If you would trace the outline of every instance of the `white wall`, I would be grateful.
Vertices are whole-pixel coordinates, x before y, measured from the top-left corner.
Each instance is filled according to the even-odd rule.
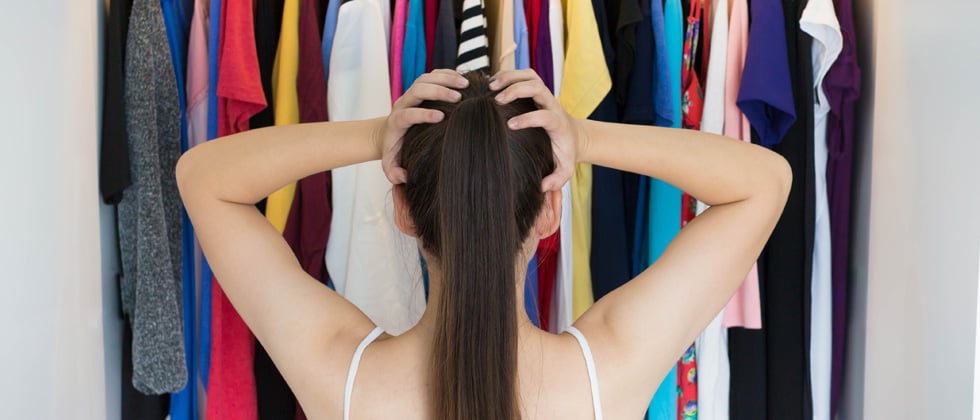
[[[980,39],[975,30],[975,18],[980,15],[980,2],[962,0],[936,3],[917,0],[892,0],[881,2],[865,0],[863,8],[874,12],[874,111],[869,150],[860,166],[870,163],[869,199],[866,222],[868,227],[867,246],[855,250],[856,257],[866,249],[868,262],[866,278],[856,277],[856,289],[866,288],[866,302],[855,302],[858,316],[866,312],[864,341],[849,345],[863,345],[863,383],[849,377],[846,418],[886,419],[969,418],[973,410],[974,349],[976,337],[977,286],[980,228],[980,137],[978,133],[980,80]]]
[[[99,7],[78,0],[6,1],[0,19],[0,36],[3,46],[0,58],[0,119],[2,150],[0,154],[0,191],[4,191],[0,236],[0,272],[3,289],[0,298],[0,417],[12,419],[106,419],[105,375],[103,353],[103,315],[100,258],[99,198],[97,188],[97,151],[99,91]]]

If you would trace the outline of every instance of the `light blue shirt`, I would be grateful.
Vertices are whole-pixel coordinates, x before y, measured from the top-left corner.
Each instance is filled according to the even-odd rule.
[[[530,68],[530,55],[528,29],[526,21],[526,15],[523,0],[514,0],[514,37],[516,45],[515,60],[515,69],[525,69]]]
[[[329,0],[324,23],[323,37],[321,47],[325,81],[329,80],[330,60],[331,51],[336,28],[339,9],[342,0]]]
[[[660,180],[652,179],[649,205],[650,213],[647,233],[649,242],[648,255],[651,264],[659,258],[670,242],[680,230],[681,218],[681,191],[675,187]],[[663,27],[665,50],[658,47],[658,59],[662,50],[666,52],[667,71],[660,74],[660,81],[667,78],[670,89],[671,117],[671,127],[680,128],[682,119],[681,104],[681,71],[684,37],[684,19],[680,0],[665,0]],[[677,374],[675,365],[664,379],[649,406],[647,415],[649,420],[677,420]],[[653,0],[652,14],[656,16],[660,0]],[[655,102],[659,105],[665,96],[658,92]],[[657,21],[654,17],[654,33],[657,33]],[[658,81],[654,86],[663,86]]]

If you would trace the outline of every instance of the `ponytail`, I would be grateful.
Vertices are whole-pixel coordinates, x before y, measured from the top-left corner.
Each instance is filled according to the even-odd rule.
[[[520,417],[516,385],[517,353],[517,331],[516,270],[521,246],[542,206],[541,179],[555,169],[550,140],[542,129],[511,130],[506,127],[506,118],[536,109],[531,100],[519,100],[507,105],[498,105],[493,98],[485,75],[469,72],[470,85],[462,90],[463,98],[459,103],[426,102],[422,106],[444,111],[446,117],[441,123],[412,126],[403,139],[401,163],[408,173],[405,189],[406,199],[419,239],[440,266],[443,277],[441,290],[429,299],[435,299],[439,309],[434,339],[432,366],[433,391],[432,396],[433,418],[455,420],[485,419],[510,420]]]
[[[506,127],[489,98],[474,98],[463,101],[447,121],[437,197],[440,210],[442,270],[444,279],[439,299],[439,322],[435,334],[435,371],[439,381],[435,383],[439,418],[456,419],[512,419],[517,417],[516,394],[516,322],[514,270],[519,243],[514,211],[513,175],[504,131]]]

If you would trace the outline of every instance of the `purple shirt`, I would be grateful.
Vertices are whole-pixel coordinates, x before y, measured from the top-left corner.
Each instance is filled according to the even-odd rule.
[[[742,79],[737,101],[738,106],[760,136],[762,145],[770,149],[782,140],[789,128],[796,119],[793,94],[789,71],[783,8],[779,0],[756,0],[752,3],[748,45]]]
[[[827,167],[827,189],[831,230],[833,330],[832,351],[831,413],[837,413],[842,385],[848,279],[847,270],[849,249],[850,203],[855,104],[860,94],[861,84],[861,75],[858,63],[852,0],[833,0],[843,37],[843,49],[825,77],[823,85],[831,110],[828,116],[827,131],[828,160]]]
[[[546,86],[554,93],[554,77],[552,47],[550,36],[550,23],[548,2],[542,5],[539,18],[537,42],[532,53],[534,57],[533,63],[537,65],[535,69]]]

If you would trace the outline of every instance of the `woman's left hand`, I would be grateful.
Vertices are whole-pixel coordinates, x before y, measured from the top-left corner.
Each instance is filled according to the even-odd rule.
[[[438,69],[420,76],[415,81],[394,104],[391,112],[376,129],[374,139],[382,157],[382,167],[387,177],[392,184],[406,183],[408,173],[399,166],[398,157],[405,132],[413,125],[425,123],[437,123],[445,117],[441,111],[417,107],[425,100],[456,102],[461,99],[461,95],[456,89],[462,88],[468,85],[468,80],[454,70]]]

